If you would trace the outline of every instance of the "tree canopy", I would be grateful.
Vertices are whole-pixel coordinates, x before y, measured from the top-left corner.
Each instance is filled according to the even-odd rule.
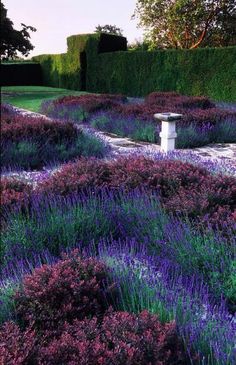
[[[123,30],[120,28],[114,25],[103,25],[105,26],[98,25],[95,30],[96,33],[103,33],[112,34],[120,36],[123,36]]]
[[[0,28],[1,36],[0,55],[1,59],[10,59],[17,58],[17,52],[18,52],[25,56],[28,56],[29,52],[35,48],[30,41],[30,35],[29,31],[35,32],[36,30],[34,27],[25,25],[26,24],[21,23],[22,29],[18,30],[14,29],[13,23],[7,16],[7,10],[4,6],[2,2],[0,3],[1,15],[1,21]]]
[[[211,46],[227,46],[236,44],[236,4],[235,0],[137,0],[135,11],[133,17],[139,18],[139,27],[145,28],[145,39],[149,41],[154,48],[192,48]]]

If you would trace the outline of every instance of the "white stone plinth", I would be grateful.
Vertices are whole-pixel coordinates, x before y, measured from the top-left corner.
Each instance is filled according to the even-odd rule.
[[[175,140],[177,136],[176,129],[176,121],[180,120],[182,118],[182,114],[170,113],[156,113],[158,114],[154,114],[154,118],[162,121],[162,126],[160,134],[159,134],[161,138],[161,150],[165,152],[167,152],[171,151],[175,149]]]

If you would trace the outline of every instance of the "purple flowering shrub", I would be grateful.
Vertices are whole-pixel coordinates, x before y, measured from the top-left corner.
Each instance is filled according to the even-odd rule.
[[[77,364],[86,365],[95,365],[99,364],[104,365],[109,365],[112,363],[119,365],[129,364],[132,365],[144,365],[148,364],[153,365],[181,365],[188,364],[189,359],[184,350],[183,345],[177,334],[175,323],[173,322],[161,324],[156,316],[144,311],[139,314],[132,314],[125,312],[113,312],[111,309],[104,317],[102,321],[95,317],[91,319],[80,320],[76,319],[72,324],[64,323],[60,333],[56,335],[49,331],[35,334],[30,327],[22,332],[16,324],[9,322],[5,324],[0,332],[1,347],[0,348],[0,359],[4,364],[29,365],[33,363],[45,365]]]
[[[144,310],[141,314],[136,315],[125,312],[109,312],[104,318],[100,325],[97,319],[85,320],[82,322],[76,321],[71,325],[65,325],[65,329],[60,337],[52,341],[46,346],[41,349],[39,357],[44,365],[52,365],[61,364],[76,359],[81,365],[92,364],[99,364],[108,365],[112,363],[119,365],[127,364],[134,365],[138,364],[141,365],[151,364],[155,365],[188,364],[188,360],[183,350],[183,346],[176,333],[175,322],[169,323],[161,324],[156,316],[151,314]]]
[[[112,283],[108,285],[108,270],[104,264],[93,258],[82,259],[79,255],[77,249],[69,255],[63,255],[63,260],[53,265],[44,265],[40,268],[35,269],[32,275],[26,275],[23,281],[21,289],[15,294],[15,302],[17,317],[26,325],[34,322],[34,328],[54,331],[58,331],[65,321],[70,323],[75,319],[83,320],[86,317],[96,316],[101,317],[108,307],[114,287]]]
[[[2,119],[1,142],[1,163],[4,168],[9,169],[21,168],[24,169],[38,169],[50,164],[54,164],[58,162],[65,162],[81,156],[91,156],[102,157],[107,153],[107,148],[102,140],[94,136],[83,133],[81,129],[78,129],[74,123],[62,121],[45,119],[45,117],[26,116],[21,114],[7,112],[3,106]]]
[[[32,140],[36,139],[38,141],[45,143],[45,142],[58,143],[62,141],[68,140],[72,142],[76,139],[78,135],[78,131],[76,127],[71,123],[67,123],[58,121],[51,121],[44,118],[38,118],[29,116],[19,115],[14,115],[6,113],[2,113],[1,143],[12,142],[17,142],[28,139]]]
[[[157,106],[172,107],[183,109],[205,109],[214,108],[215,104],[207,97],[202,97],[184,96],[175,92],[153,92],[148,95],[145,99],[146,104],[151,105]]]
[[[53,193],[65,195],[70,193],[79,192],[89,188],[106,188],[118,191],[121,187],[127,191],[137,188],[144,188],[159,193],[161,202],[168,211],[173,213],[188,214],[189,217],[206,222],[212,223],[212,225],[221,227],[228,223],[235,226],[236,194],[236,180],[234,177],[220,176],[213,176],[206,170],[190,164],[179,161],[168,160],[156,161],[143,157],[131,157],[127,158],[120,158],[115,161],[107,162],[101,161],[94,159],[82,159],[72,164],[65,165],[61,170],[37,186],[39,191],[45,193]]]
[[[1,206],[1,208],[9,208],[17,204],[24,205],[28,199],[29,196],[32,191],[32,187],[30,185],[16,179],[10,178],[2,178],[0,184]]]
[[[12,322],[5,322],[0,331],[0,364],[9,365],[20,365],[33,364],[35,359],[35,354],[37,347],[37,337],[36,333],[30,326],[23,332],[16,323]]]
[[[57,99],[52,102],[53,106],[57,107],[58,106],[68,107],[75,106],[80,106],[84,112],[89,113],[97,112],[98,111],[111,109],[115,107],[120,104],[127,102],[127,98],[123,95],[101,94],[102,95],[96,94],[85,94],[80,96],[67,96]]]

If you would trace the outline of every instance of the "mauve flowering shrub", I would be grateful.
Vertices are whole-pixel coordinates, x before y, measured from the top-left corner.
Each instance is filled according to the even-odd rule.
[[[215,104],[207,97],[202,97],[184,96],[175,92],[154,92],[150,94],[145,98],[145,102],[150,105],[161,106],[165,106],[169,107],[169,106],[182,109],[197,109],[195,108],[207,109],[215,107]]]
[[[79,160],[73,164],[67,164],[58,172],[37,186],[40,192],[55,193],[65,195],[70,193],[82,191],[87,188],[108,188],[114,190],[122,188],[126,190],[131,190],[138,187],[158,191],[161,201],[169,211],[187,214],[193,218],[200,218],[205,221],[209,220],[216,225],[222,226],[226,221],[235,224],[236,195],[236,180],[234,177],[220,176],[214,177],[206,170],[190,164],[179,161],[164,160],[160,161],[156,161],[142,157],[131,157],[127,158],[120,158],[115,161],[108,162],[100,161],[93,159],[83,159]],[[225,219],[221,223],[221,215],[218,210],[224,208]]]
[[[34,364],[35,354],[37,347],[37,341],[36,332],[29,326],[25,331],[21,331],[18,325],[13,322],[6,322],[0,329],[0,365],[19,365]]]
[[[214,107],[207,109],[196,108],[194,109],[186,109],[182,107],[177,107],[174,105],[165,105],[143,104],[125,104],[123,105],[119,105],[112,110],[113,115],[114,119],[116,115],[121,116],[125,118],[129,118],[131,117],[136,118],[145,122],[158,124],[158,122],[154,119],[153,115],[156,113],[169,112],[169,111],[183,114],[183,118],[178,123],[178,127],[185,127],[191,125],[202,127],[208,125],[214,125],[228,118],[231,120],[236,121],[236,113],[231,111],[222,110],[218,108]]]
[[[175,323],[173,322],[161,324],[156,316],[144,311],[137,315],[132,314],[125,312],[114,312],[110,310],[104,317],[102,323],[95,317],[91,319],[76,320],[71,324],[65,323],[60,334],[56,336],[49,331],[42,333],[40,339],[40,334],[36,335],[30,328],[22,332],[16,324],[9,322],[4,325],[0,333],[1,346],[0,347],[0,359],[4,365],[29,365],[33,364],[50,365],[59,365],[64,364],[79,365],[108,365],[112,364],[119,365],[180,365],[189,364],[189,359],[185,353],[183,345],[177,335]]]
[[[2,210],[4,208],[9,208],[14,205],[18,204],[23,205],[27,200],[32,190],[32,186],[21,181],[16,179],[10,178],[2,178],[0,184],[1,206]]]
[[[207,97],[194,97],[184,96],[173,92],[153,93],[147,96],[144,103],[128,103],[125,96],[104,94],[99,95],[93,94],[88,94],[80,96],[67,96],[51,102],[46,102],[42,104],[42,113],[54,118],[64,119],[68,121],[85,122],[101,130],[132,138],[136,140],[141,140],[160,143],[159,132],[161,126],[161,122],[154,119],[154,113],[174,112],[183,114],[182,120],[178,122],[177,131],[179,138],[177,138],[177,148],[190,148],[212,143],[234,142],[236,137],[232,130],[236,123],[236,113],[218,108]]]
[[[50,164],[52,165],[56,163],[69,161],[81,156],[90,156],[103,157],[106,153],[108,149],[103,140],[93,135],[84,132],[77,128],[75,124],[70,122],[50,120],[42,117],[29,116],[25,116],[21,114],[3,113],[2,119],[1,152],[1,163],[4,168],[16,169],[21,168],[26,170],[33,169],[40,169]]]
[[[156,161],[143,157],[121,157],[116,160],[108,162],[101,161],[97,159],[81,159],[72,164],[72,163],[64,165],[62,169],[47,180],[41,183],[38,187],[39,191],[58,193],[63,195],[69,193],[79,191],[89,187],[107,187],[113,189],[125,188],[127,190],[133,189],[137,187],[141,187],[152,188],[161,192],[164,196],[175,193],[181,186],[200,186],[205,178],[210,175],[205,169],[197,167],[188,163],[184,163],[180,161],[174,161],[168,160]]]
[[[39,118],[21,115],[17,115],[5,114],[3,112],[1,123],[2,123],[1,136],[1,143],[14,142],[22,141],[26,139],[39,141],[41,144],[46,142],[49,143],[59,143],[63,141],[74,141],[77,137],[79,132],[76,127],[72,123],[68,123],[57,121],[51,121],[44,118]]]
[[[184,125],[191,124],[191,123],[196,124],[200,126],[215,125],[215,124],[226,120],[227,119],[231,120],[235,122],[236,122],[236,113],[231,111],[223,110],[218,108],[202,109],[197,109],[193,110],[186,112],[188,113],[184,113],[183,121]]]
[[[116,108],[112,110],[113,116],[119,115],[120,117],[127,118],[133,117],[143,121],[150,122],[157,124],[157,123],[154,119],[153,115],[156,113],[166,112],[166,108],[162,106],[156,106],[144,104],[125,104],[121,105],[121,104],[116,107]]]
[[[23,321],[24,325],[34,322],[34,327],[38,329],[45,329],[58,331],[65,321],[70,323],[75,319],[82,319],[95,315],[98,317],[102,316],[108,307],[111,296],[114,288],[114,284],[108,284],[108,268],[102,263],[93,258],[82,259],[79,255],[77,249],[68,256],[64,255],[62,260],[53,265],[44,265],[40,268],[35,269],[32,275],[27,275],[23,281],[22,288],[17,292],[15,298],[16,312],[20,321]]]
[[[41,348],[39,355],[40,364],[45,365],[77,364],[86,365],[108,365],[112,364],[121,365],[174,365],[172,364],[181,365],[188,364],[188,358],[184,353],[183,346],[176,333],[175,322],[163,324],[159,322],[157,317],[145,311],[138,315],[130,314],[126,312],[110,312],[105,316],[100,326],[96,318],[90,320],[76,321],[71,325],[65,324],[64,331],[60,337],[51,341],[47,346]]]
[[[122,95],[100,94],[102,95],[96,94],[83,94],[85,95],[77,96],[67,96],[57,99],[53,101],[53,105],[57,106],[58,105],[69,106],[76,105],[81,107],[85,112],[90,113],[101,110],[105,110],[110,109],[118,105],[118,104],[127,102],[127,97],[126,97]]]

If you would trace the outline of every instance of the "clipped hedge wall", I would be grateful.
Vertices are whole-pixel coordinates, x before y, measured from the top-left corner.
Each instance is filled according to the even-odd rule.
[[[104,93],[120,93],[131,96],[144,96],[153,91],[176,91],[186,95],[207,96],[217,101],[236,101],[236,47],[218,48],[208,48],[189,50],[162,50],[150,52],[144,51],[127,51],[127,38],[96,33],[95,34],[75,35],[67,38],[68,50],[66,54],[37,56],[32,59],[41,63],[43,75],[43,81],[45,85],[70,89]]]
[[[13,86],[20,85],[24,86],[29,85],[42,85],[42,76],[41,67],[39,63],[31,62],[21,62],[23,63],[17,62],[18,63],[10,62],[3,63],[2,62],[0,66],[1,80],[1,86]]]
[[[99,54],[96,69],[93,76],[97,78],[93,85],[89,85],[91,91],[110,93],[121,93],[132,96],[144,96],[153,91],[176,91],[188,95],[201,95],[208,96],[214,100],[231,101],[236,101],[236,47],[228,47],[226,48],[210,48],[190,50],[164,50],[149,52],[134,51],[110,53]]]
[[[73,35],[67,38],[67,54],[49,55],[42,55],[31,58],[40,63],[42,68],[44,85],[75,90],[87,90],[87,85],[93,86],[93,75],[96,68],[98,54],[99,52],[120,50],[127,50],[127,43],[126,38],[112,35],[101,34],[95,33],[96,34]]]

